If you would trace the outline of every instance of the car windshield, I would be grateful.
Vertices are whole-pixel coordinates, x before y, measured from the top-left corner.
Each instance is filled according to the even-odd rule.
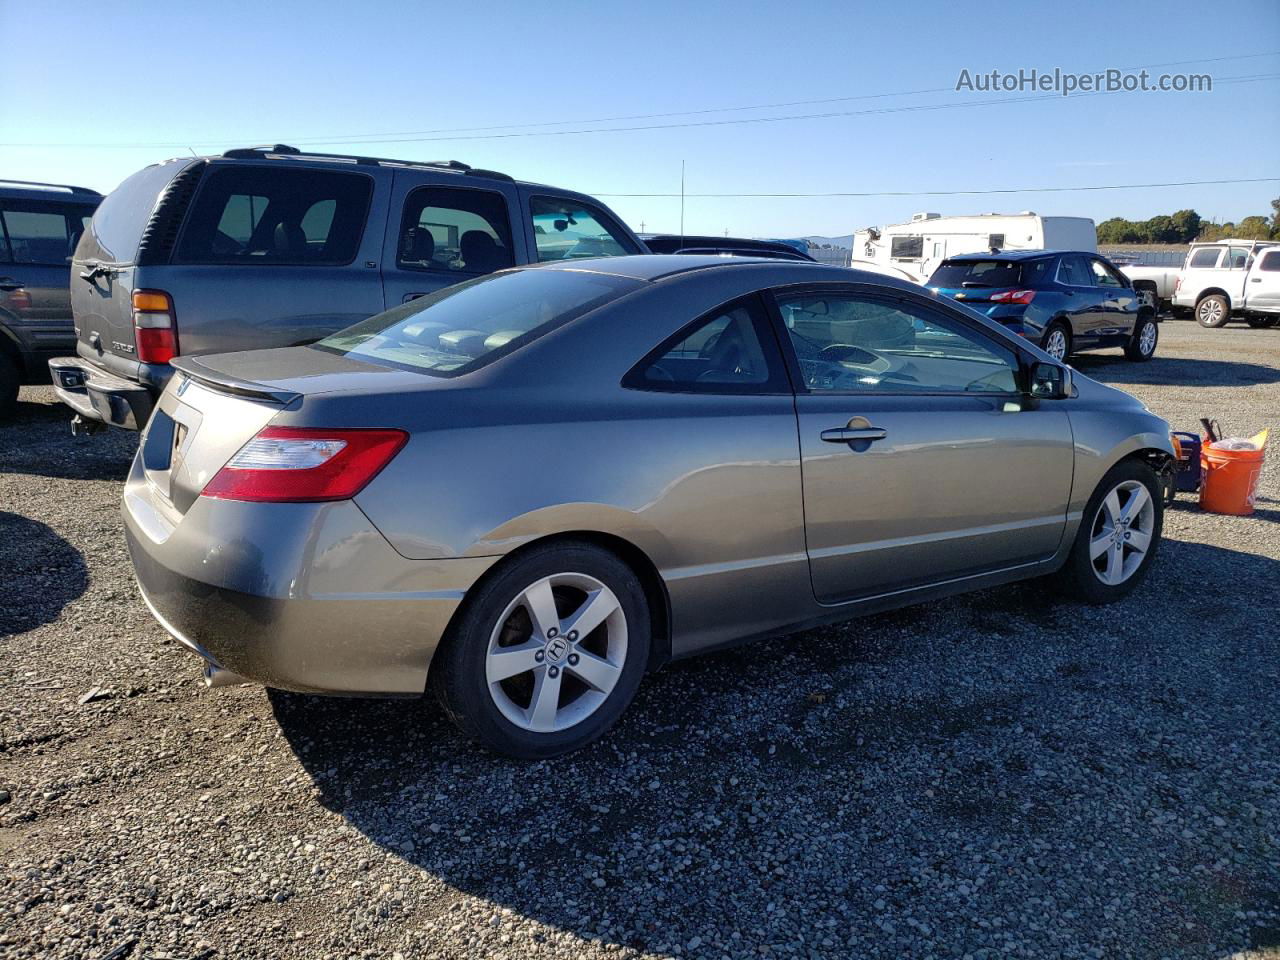
[[[444,376],[465,374],[536,339],[545,333],[643,285],[639,280],[584,271],[532,269],[494,274],[452,286],[400,305],[319,341],[313,347],[366,361]]]
[[[1005,260],[974,260],[972,261],[947,261],[937,268],[927,285],[932,287],[953,288],[1001,287],[1016,286],[1022,282],[1022,263]]]

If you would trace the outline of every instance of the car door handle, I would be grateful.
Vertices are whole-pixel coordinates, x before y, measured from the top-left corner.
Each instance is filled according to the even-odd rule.
[[[1263,279],[1259,278],[1251,278],[1251,282],[1256,283],[1261,283]]]
[[[0,291],[11,292],[22,288],[23,284],[19,281],[9,277],[0,277]]]
[[[871,442],[883,439],[887,436],[887,432],[884,428],[868,427],[853,428],[849,427],[842,427],[823,430],[820,435],[821,440],[832,443],[855,443],[860,441]]]

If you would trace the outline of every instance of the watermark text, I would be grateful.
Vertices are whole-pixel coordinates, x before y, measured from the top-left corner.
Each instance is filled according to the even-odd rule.
[[[1092,73],[1073,73],[1056,68],[1051,71],[1021,68],[1015,72],[998,71],[974,72],[966,68],[961,71],[956,86],[956,91],[985,92],[1025,92],[1058,93],[1064,97],[1075,93],[1112,92],[1211,92],[1212,76],[1208,74],[1152,74],[1145,69],[1136,72],[1113,69]]]

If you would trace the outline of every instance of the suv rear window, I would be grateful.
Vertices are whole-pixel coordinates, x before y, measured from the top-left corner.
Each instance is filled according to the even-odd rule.
[[[372,193],[372,181],[367,175],[276,167],[240,165],[215,168],[207,174],[192,207],[178,245],[174,263],[341,265],[353,262],[360,243]]]
[[[1030,286],[1042,280],[1051,261],[1043,259],[1031,261],[983,260],[945,261],[934,273],[926,285],[946,288],[972,288]]]
[[[370,362],[444,376],[466,374],[535,340],[547,332],[643,285],[642,281],[610,275],[564,270],[524,270],[476,278],[410,301],[319,341],[312,347]]]

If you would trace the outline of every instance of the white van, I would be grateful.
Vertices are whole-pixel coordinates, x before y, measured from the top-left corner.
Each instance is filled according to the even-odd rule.
[[[1029,211],[1011,215],[993,214],[944,217],[937,213],[917,213],[906,223],[860,230],[854,234],[853,258],[868,260],[905,271],[920,283],[926,282],[937,266],[949,256],[993,250],[1015,250],[1046,249],[1097,252],[1096,227],[1092,219],[1079,217],[1041,216]]]

